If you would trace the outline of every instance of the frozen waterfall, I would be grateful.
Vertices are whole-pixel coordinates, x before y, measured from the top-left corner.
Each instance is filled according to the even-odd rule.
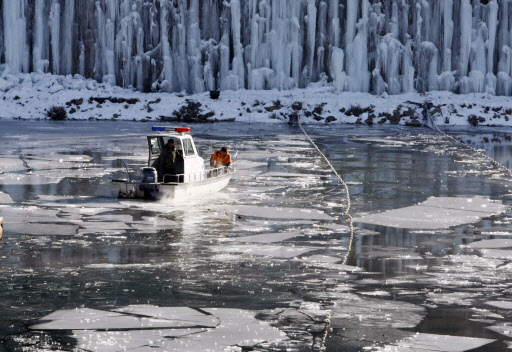
[[[286,89],[303,88],[315,82],[332,85],[337,91],[348,91],[395,94],[417,91],[443,90],[462,93],[512,94],[512,6],[509,0],[171,0],[1,0],[0,5],[0,63],[9,66],[9,72],[46,72],[63,75],[78,74],[105,82],[144,91],[158,91],[195,93],[209,90],[266,89]]]

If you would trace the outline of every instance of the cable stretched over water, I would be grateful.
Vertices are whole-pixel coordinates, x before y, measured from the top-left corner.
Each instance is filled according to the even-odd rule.
[[[331,169],[338,179],[343,186],[345,190],[347,201],[347,205],[343,214],[345,216],[349,219],[350,233],[349,243],[347,247],[347,250],[342,262],[342,265],[345,265],[348,259],[351,250],[354,237],[354,233],[353,218],[349,213],[351,205],[350,200],[350,195],[348,187],[346,183],[338,173],[332,164],[329,160],[307,133],[302,126],[301,122],[299,117],[298,124],[301,130],[311,144],[317,151],[322,157]],[[329,310],[328,315],[326,319],[326,326],[322,340],[320,349],[322,352],[325,348],[325,343],[329,333],[331,330],[331,319],[332,311]]]
[[[436,131],[440,134],[450,139],[456,143],[461,145],[471,150],[482,157],[486,159],[499,169],[506,171],[512,178],[512,171],[508,168],[494,159],[489,156],[481,151],[477,149],[446,133],[440,129],[434,121],[427,106],[425,103],[424,109],[426,109],[426,113],[430,127]]]

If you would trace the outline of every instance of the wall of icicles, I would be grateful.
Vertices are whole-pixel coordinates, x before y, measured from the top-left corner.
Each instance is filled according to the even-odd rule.
[[[61,75],[76,74],[113,84],[145,91],[185,91],[191,93],[219,89],[282,89],[303,88],[314,82],[326,82],[340,91],[346,91],[396,94],[415,91],[445,90],[460,93],[482,92],[512,96],[512,2],[505,0],[181,0],[0,0],[0,62],[12,72],[48,72]]]

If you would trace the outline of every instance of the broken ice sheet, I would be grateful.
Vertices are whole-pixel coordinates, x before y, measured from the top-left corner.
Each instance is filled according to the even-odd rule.
[[[131,223],[130,225],[141,232],[148,231],[152,231],[165,230],[171,228],[175,228],[178,224],[174,221],[159,217],[143,217],[141,221],[136,221]]]
[[[512,250],[489,249],[480,249],[480,252],[484,257],[489,258],[501,259],[505,259],[509,260],[512,259]]]
[[[72,330],[72,337],[76,339],[79,348],[91,351],[119,351],[129,349],[133,351],[149,351],[155,348],[167,351],[199,351],[222,352],[232,346],[242,345],[251,347],[261,342],[274,342],[288,339],[284,333],[264,322],[255,319],[252,312],[236,309],[207,308],[200,311],[185,307],[163,307],[138,305],[121,308],[113,312],[102,311],[84,308],[80,309],[57,311],[41,319],[45,322],[31,326],[31,330]]]
[[[498,308],[503,309],[512,310],[512,301],[487,301],[489,302],[485,302],[485,304]]]
[[[332,312],[332,320],[340,319],[342,324],[360,325],[373,327],[398,328],[413,328],[419,324],[426,314],[425,308],[404,301],[386,300],[365,296],[361,296],[351,293],[340,293]]]
[[[183,338],[188,335],[195,335],[206,332],[206,329],[194,328],[180,328],[176,329],[139,330],[117,331],[73,330],[72,337],[76,339],[80,348],[86,351],[103,352],[126,351],[154,351],[153,346],[147,346],[150,344],[162,340],[176,338]]]
[[[265,173],[257,175],[257,178],[264,177],[268,177],[273,178],[271,177],[282,178],[306,178],[310,179],[313,178],[325,177],[325,175],[313,174],[309,174],[293,173],[281,172],[274,171]]]
[[[31,235],[75,235],[78,228],[79,227],[73,224],[69,224],[64,220],[57,217],[58,211],[51,209],[43,209],[36,206],[18,207],[0,206],[0,216],[4,217],[4,230],[12,233]],[[9,219],[9,221],[5,221],[5,219]]]
[[[427,293],[426,299],[437,304],[459,305],[464,306],[469,306],[473,305],[476,299],[482,296],[481,294],[472,293],[464,292],[453,292],[449,293]]]
[[[297,247],[282,246],[260,245],[242,245],[236,246],[232,246],[223,246],[213,247],[212,249],[217,252],[238,253],[242,253],[246,255],[261,256],[266,256],[278,258],[294,258],[296,257],[314,250],[317,248]]]
[[[416,205],[355,218],[354,222],[365,223],[400,228],[423,229],[435,230],[471,223],[477,222],[483,218],[499,214],[505,211],[508,208],[500,202],[491,200],[484,197],[463,198],[459,197],[431,197],[425,201]]]
[[[336,232],[343,233],[349,233],[350,231],[350,227],[346,225],[334,224],[317,224],[319,225],[314,225],[323,228],[332,230]],[[354,232],[357,233],[357,236],[379,235],[381,233],[371,230],[365,229],[358,227],[354,227]]]
[[[7,203],[13,203],[13,201],[11,197],[6,193],[0,191],[0,206]]]
[[[279,242],[293,238],[306,235],[298,232],[284,232],[280,233],[274,233],[262,234],[250,236],[232,237],[227,239],[234,242],[257,243],[268,243]]]
[[[266,218],[271,219],[286,219],[329,220],[333,220],[333,218],[321,211],[314,209],[291,208],[281,207],[255,206],[232,206],[224,208],[229,212],[232,212],[238,215],[250,217]]]
[[[462,352],[472,350],[491,343],[497,340],[480,338],[466,337],[460,336],[440,335],[421,333],[417,333],[404,340],[377,350],[381,352],[408,352],[412,351],[425,352],[433,351],[444,352]]]
[[[508,323],[504,323],[504,324],[489,326],[485,327],[488,329],[494,331],[510,338],[512,337],[512,325],[511,325]]]
[[[472,248],[483,248],[488,249],[501,248],[505,248],[512,247],[512,239],[492,239],[490,240],[483,240],[475,242],[473,242],[467,245],[467,247]]]

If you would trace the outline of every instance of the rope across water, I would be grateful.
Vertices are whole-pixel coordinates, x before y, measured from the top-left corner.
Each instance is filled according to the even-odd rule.
[[[499,169],[506,171],[512,178],[512,171],[508,168],[494,159],[490,157],[481,151],[466,144],[454,137],[446,133],[440,129],[434,121],[428,109],[428,107],[424,106],[426,110],[428,121],[431,126],[429,126],[440,134],[450,139],[456,143],[461,145],[471,150],[482,157],[486,159]]]
[[[349,191],[348,186],[338,173],[332,164],[322,151],[319,148],[304,129],[299,118],[298,123],[301,130],[306,137],[312,145],[322,157],[343,186],[346,194],[347,204],[343,215],[348,218],[349,222],[350,230],[350,234],[349,243],[347,247],[347,250],[342,262],[342,265],[345,265],[348,259],[351,249],[354,237],[354,233],[353,218],[349,213],[351,205],[350,200],[350,195]],[[325,348],[325,343],[329,333],[331,330],[331,317],[332,313],[329,309],[328,315],[326,319],[326,326],[322,340],[321,346],[320,350],[323,351]]]

